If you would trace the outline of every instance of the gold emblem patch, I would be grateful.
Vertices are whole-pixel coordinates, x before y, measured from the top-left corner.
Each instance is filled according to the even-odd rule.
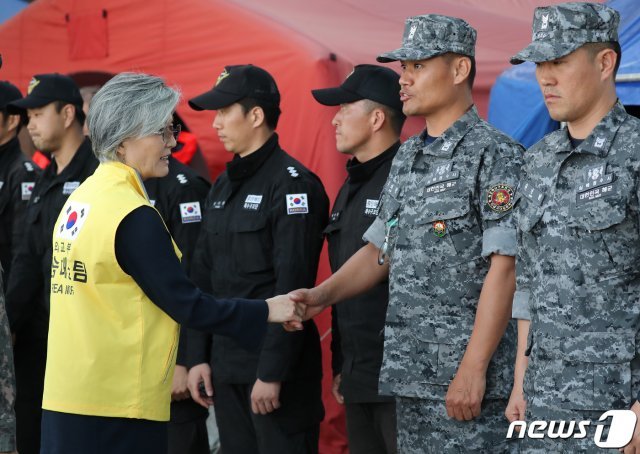
[[[32,93],[33,89],[38,85],[39,85],[40,81],[34,77],[35,78],[32,78],[28,86],[27,93],[28,95]]]
[[[218,77],[215,85],[217,86],[219,83],[230,75],[225,68],[221,74]]]
[[[505,212],[509,210],[513,207],[513,202],[514,190],[509,184],[500,183],[490,187],[487,192],[487,204],[493,211],[500,212]]]

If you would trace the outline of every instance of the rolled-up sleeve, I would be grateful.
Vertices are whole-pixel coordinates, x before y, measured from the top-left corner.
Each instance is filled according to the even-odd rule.
[[[493,254],[509,256],[515,256],[517,252],[516,225],[513,209],[515,202],[515,192],[518,185],[523,158],[523,152],[522,147],[514,143],[493,144],[485,150],[483,162],[480,168],[478,188],[480,192],[478,199],[480,204],[479,210],[481,217],[483,235],[482,256],[486,259]]]
[[[378,216],[371,225],[365,232],[363,236],[363,240],[372,244],[379,248],[383,246],[385,235],[385,223]]]

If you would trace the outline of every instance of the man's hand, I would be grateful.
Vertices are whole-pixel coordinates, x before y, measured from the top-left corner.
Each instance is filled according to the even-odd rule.
[[[524,421],[525,419],[526,402],[522,388],[518,388],[514,387],[511,393],[508,404],[505,411],[505,415],[509,422],[520,421]],[[519,431],[521,427],[517,426],[515,430]]]
[[[205,408],[207,408],[213,404],[213,388],[211,380],[211,370],[209,364],[205,363],[201,363],[189,369],[187,382],[189,391],[193,400]],[[200,383],[204,383],[207,396],[206,398],[200,395],[199,387]]]
[[[280,407],[279,395],[281,387],[281,382],[264,382],[257,378],[251,393],[251,403],[252,411],[256,414],[265,415],[272,412]]]
[[[186,367],[180,365],[176,365],[174,371],[171,393],[171,401],[179,401],[187,399],[190,397],[188,386],[188,372]]]
[[[625,454],[640,454],[640,423],[636,423],[636,426],[634,432],[633,437],[628,445],[623,448],[620,448],[619,451]],[[636,415],[640,422],[640,402],[636,401],[630,408]]]
[[[287,326],[300,330],[303,328],[301,321],[305,311],[305,306],[302,304],[297,304],[287,295],[280,295],[266,300],[269,308],[268,322],[275,323],[287,323]]]
[[[486,373],[475,371],[461,363],[455,377],[450,384],[448,390],[445,400],[447,412],[448,416],[459,421],[468,421],[480,415],[482,402],[486,385]]]
[[[343,405],[344,403],[344,396],[340,393],[339,389],[341,381],[341,374],[337,374],[333,379],[332,389],[332,393],[338,404]]]

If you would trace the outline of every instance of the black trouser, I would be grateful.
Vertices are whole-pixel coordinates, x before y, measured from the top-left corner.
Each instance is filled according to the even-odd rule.
[[[396,411],[395,402],[373,402],[371,403],[345,403],[349,450],[351,454],[397,454]]]
[[[41,454],[127,454],[140,453],[167,454],[167,423],[140,419],[78,415],[44,410],[42,420],[42,441]]]
[[[199,418],[194,420],[183,422],[170,422],[168,425],[168,454],[209,454],[210,450],[209,448],[208,433],[206,425],[206,419]]]
[[[42,400],[46,360],[47,338],[26,338],[27,334],[20,334],[14,349],[14,360],[16,379],[16,400],[15,404],[16,422],[16,432],[17,448],[21,454],[38,454],[40,450],[40,436],[42,409]]]
[[[286,402],[281,401],[282,407],[269,415],[256,415],[251,410],[250,397],[253,384],[225,384],[215,383],[215,413],[220,436],[221,447],[224,454],[318,454],[319,423],[313,424],[305,430],[292,432],[290,427],[284,427],[282,419],[274,414],[281,411],[280,416],[287,411]],[[304,418],[305,414],[299,417]]]

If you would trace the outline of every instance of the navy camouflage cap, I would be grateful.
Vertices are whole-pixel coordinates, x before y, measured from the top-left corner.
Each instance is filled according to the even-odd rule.
[[[542,62],[553,60],[567,55],[588,43],[609,42],[618,42],[619,12],[605,5],[585,2],[571,2],[551,6],[535,8],[532,30],[532,43],[510,59],[511,64],[519,64],[525,61]]]
[[[406,20],[401,48],[384,53],[377,57],[377,61],[385,63],[394,61],[423,60],[450,52],[471,57],[475,56],[475,47],[477,31],[462,19],[448,16],[432,14],[411,17]]]

